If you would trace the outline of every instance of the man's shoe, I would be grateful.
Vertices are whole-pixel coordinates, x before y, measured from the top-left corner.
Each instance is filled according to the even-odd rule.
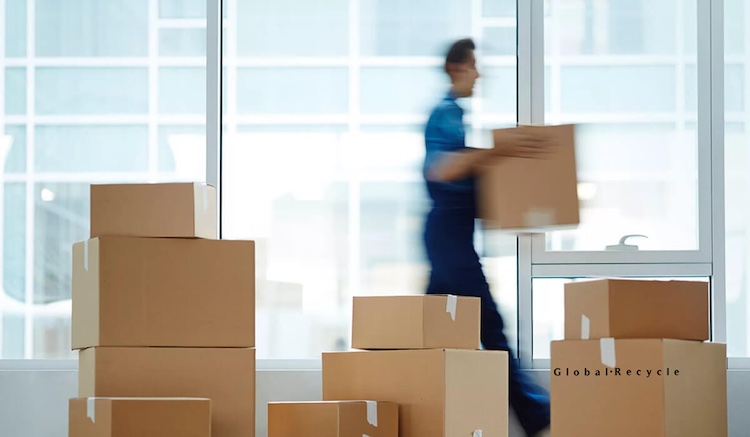
[[[550,427],[548,427],[544,429],[536,434],[535,435],[534,437],[551,437],[551,432]]]

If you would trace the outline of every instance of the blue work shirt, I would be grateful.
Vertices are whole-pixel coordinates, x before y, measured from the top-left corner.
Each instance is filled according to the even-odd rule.
[[[455,95],[450,91],[434,108],[425,127],[425,145],[426,149],[423,173],[428,193],[432,201],[432,207],[426,217],[423,237],[427,256],[431,265],[431,277],[427,292],[450,293],[457,293],[468,290],[478,290],[483,286],[481,266],[473,243],[474,239],[475,219],[477,214],[475,194],[475,179],[471,177],[451,182],[437,182],[428,179],[429,169],[448,153],[466,150],[463,118],[464,110],[457,104]]]
[[[440,182],[429,180],[428,175],[429,169],[449,152],[459,152],[466,149],[465,140],[465,129],[463,121],[464,110],[458,105],[455,96],[451,90],[434,108],[425,127],[425,145],[426,149],[423,172],[429,194],[433,202],[433,209],[447,208],[451,209],[458,208],[464,209],[469,208],[473,217],[475,206],[475,179],[471,177],[451,182]]]

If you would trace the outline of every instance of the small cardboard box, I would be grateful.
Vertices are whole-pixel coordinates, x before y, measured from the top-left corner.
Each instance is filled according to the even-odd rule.
[[[152,184],[99,184],[91,185],[90,194],[90,237],[118,235],[122,236],[196,238],[216,239],[218,234],[217,217],[217,200],[215,186],[199,183],[157,183]]]
[[[73,244],[72,348],[79,349],[96,346],[234,347],[254,347],[255,299],[254,243],[250,241],[121,237],[101,237]]]
[[[509,400],[508,352],[502,351],[426,349],[421,350],[371,351],[358,351],[331,353],[324,353],[322,357],[323,400],[349,400],[372,399],[379,401],[398,403],[399,407],[399,437],[447,437],[480,435],[487,436],[507,437],[509,430],[508,414]]]
[[[630,338],[665,338],[703,341],[709,339],[709,286],[707,282],[615,279],[601,279],[579,282],[570,282],[565,284],[565,339],[596,339],[610,337],[621,339]]]
[[[268,404],[268,437],[361,437],[365,435],[372,437],[398,437],[398,405],[390,402],[364,401],[323,401],[321,402],[272,402]]]
[[[496,141],[502,141],[504,137],[512,135],[519,131],[542,137],[546,137],[553,146],[547,154],[536,158],[500,157],[480,166],[477,177],[478,197],[478,212],[485,228],[501,230],[512,233],[532,233],[574,228],[579,225],[579,203],[575,145],[575,125],[562,125],[560,126],[524,126],[508,129],[499,129],[492,132]]]
[[[633,436],[666,437],[726,437],[728,432],[727,411],[726,344],[680,340],[660,339],[610,339],[595,340],[561,340],[551,342],[551,427],[556,437],[606,437]]]
[[[212,437],[255,437],[255,348],[185,348],[163,347],[97,347],[80,350],[79,355],[79,383],[78,396],[82,398],[97,397],[199,397],[212,399]]]
[[[439,348],[454,349],[480,349],[480,325],[481,303],[479,298],[447,295],[416,295],[414,296],[357,296],[353,299],[352,347],[356,349],[433,349]]]
[[[211,400],[203,398],[75,398],[69,400],[69,437],[211,437]]]

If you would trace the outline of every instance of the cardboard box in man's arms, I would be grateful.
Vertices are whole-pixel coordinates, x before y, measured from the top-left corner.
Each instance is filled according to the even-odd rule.
[[[504,135],[516,135],[520,130],[524,133],[545,138],[550,147],[546,153],[533,158],[499,157],[488,164],[482,166],[477,177],[479,214],[485,228],[521,233],[537,233],[574,228],[579,225],[579,206],[575,143],[575,125],[560,125],[558,126],[520,126],[515,128],[494,130],[492,135],[495,141],[502,141]]]

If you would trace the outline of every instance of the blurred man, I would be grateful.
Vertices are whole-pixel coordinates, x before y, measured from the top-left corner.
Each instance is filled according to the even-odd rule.
[[[545,144],[532,137],[520,135],[510,141],[496,142],[494,149],[474,149],[466,147],[462,108],[457,103],[457,99],[471,97],[478,75],[474,52],[475,46],[471,39],[455,41],[446,55],[445,70],[450,78],[452,86],[447,94],[432,112],[425,128],[426,154],[423,171],[432,206],[425,223],[424,241],[431,268],[427,294],[454,294],[481,298],[481,341],[485,349],[511,351],[504,333],[504,324],[491,293],[473,244],[475,221],[477,216],[474,172],[478,164],[505,156],[534,157],[545,151]],[[520,372],[517,363],[510,358],[510,403],[527,435],[536,437],[549,435],[550,412],[549,395]]]

